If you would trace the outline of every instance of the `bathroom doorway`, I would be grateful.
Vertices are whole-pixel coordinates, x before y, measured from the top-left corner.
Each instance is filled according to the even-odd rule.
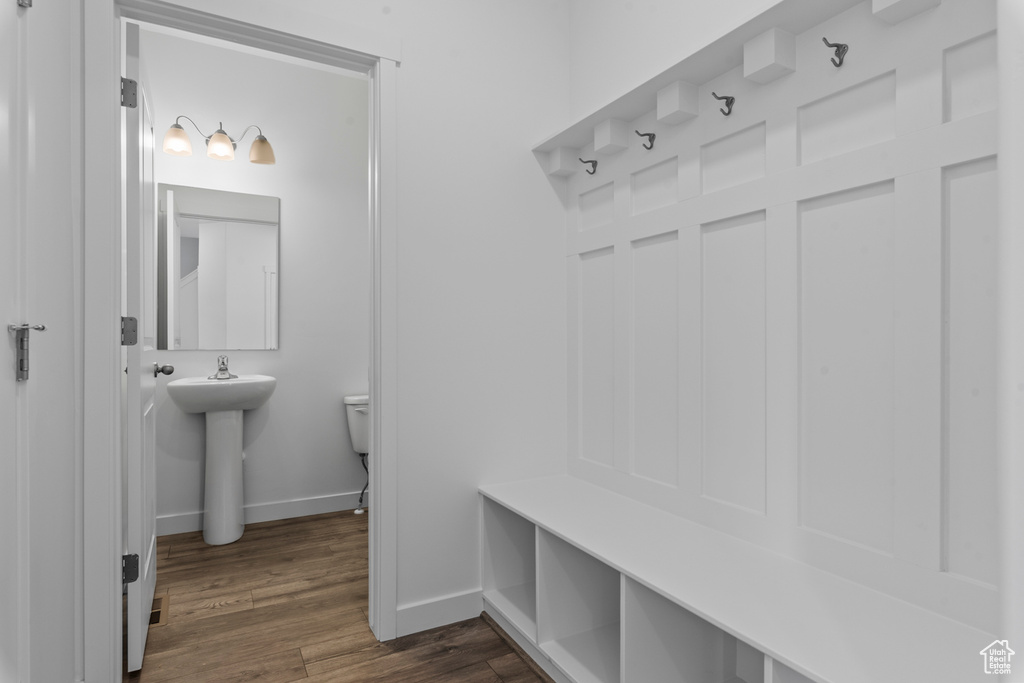
[[[368,393],[370,296],[368,177],[368,75],[150,24],[139,25],[140,90],[150,103],[156,146],[153,157],[156,216],[153,261],[156,268],[143,279],[155,301],[156,325],[142,331],[140,342],[151,343],[155,331],[159,363],[175,366],[173,377],[158,377],[156,404],[158,535],[194,530],[201,522],[204,482],[204,432],[202,415],[187,415],[165,396],[167,382],[184,377],[205,377],[217,371],[217,358],[227,355],[231,374],[265,374],[277,378],[277,387],[265,406],[244,414],[246,521],[255,522],[355,508],[366,476],[348,438],[343,396]],[[238,144],[233,162],[209,159],[203,138],[221,128]],[[176,125],[192,140],[193,154],[177,156],[161,151],[165,131]],[[249,147],[260,132],[275,154],[276,164],[249,163]]]
[[[379,285],[385,274],[379,263],[381,169],[380,74],[382,62],[328,48],[325,54],[284,48],[266,40],[268,31],[261,31],[260,46],[247,45],[236,36],[225,45],[226,27],[203,17],[199,34],[194,11],[168,11],[170,17],[127,9],[128,20],[145,19],[142,41],[142,80],[152,103],[156,145],[156,185],[190,186],[277,198],[281,200],[279,346],[276,350],[186,350],[174,346],[170,334],[161,362],[176,366],[174,376],[158,382],[158,535],[187,530],[201,524],[202,466],[195,454],[202,451],[202,423],[176,412],[166,397],[166,382],[173,378],[210,375],[210,358],[230,353],[233,371],[275,375],[292,385],[293,395],[248,415],[245,439],[247,521],[260,522],[354,508],[366,475],[348,440],[342,397],[371,391],[376,403],[381,394],[381,308],[388,298]],[[371,458],[370,523],[370,622],[380,639],[394,636],[393,582],[377,580],[375,573],[394,574],[391,544],[374,543],[374,537],[389,537],[381,479]],[[202,138],[221,126],[235,139],[248,124],[258,125],[274,146],[278,163],[269,167],[246,163],[249,139],[239,140],[237,160],[229,165],[205,158]],[[191,132],[195,154],[184,162],[198,162],[171,171],[159,148],[165,129],[180,116],[191,116],[202,127]],[[316,95],[275,96],[273,76]],[[276,124],[274,112],[258,111],[261,101],[278,108]],[[380,448],[378,409],[372,439]],[[174,90],[194,94],[191,103],[179,99]],[[210,58],[215,50],[227,56],[228,64]],[[338,364],[339,354],[347,354],[351,362]],[[316,205],[323,198],[334,206]],[[220,106],[223,112],[201,111]],[[319,396],[306,395],[318,386]],[[161,78],[177,83],[161,86]]]

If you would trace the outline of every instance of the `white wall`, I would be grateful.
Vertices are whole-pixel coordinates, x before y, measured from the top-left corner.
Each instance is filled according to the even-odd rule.
[[[694,0],[567,0],[571,11],[569,38],[571,123],[600,108],[780,2],[780,0]]]
[[[399,434],[399,607],[479,587],[476,486],[483,481],[542,475],[563,470],[564,434],[564,298],[560,268],[560,204],[528,150],[550,131],[564,111],[564,67],[560,36],[564,16],[558,6],[548,2],[504,3],[451,2],[444,8],[411,1],[392,6],[391,17],[403,22],[403,63],[399,73],[399,263],[400,278]],[[415,630],[414,619],[403,629]]]
[[[364,77],[315,68],[150,31],[142,31],[141,50],[152,102],[157,142],[178,114],[190,116],[208,135],[222,122],[228,133],[236,138],[248,124],[258,124],[275,149],[277,165],[258,165],[247,162],[253,131],[239,145],[233,162],[217,162],[206,157],[203,139],[183,120],[194,146],[191,158],[156,153],[156,182],[272,196],[281,200],[280,253],[280,351],[228,351],[232,373],[265,373],[279,378],[275,394],[266,406],[246,415],[244,483],[248,519],[268,519],[353,507],[366,478],[348,438],[342,396],[366,391],[368,385],[369,275],[367,200],[368,83]],[[200,528],[203,502],[203,416],[183,414],[167,397],[164,387],[170,379],[214,373],[218,351],[163,351],[160,362],[175,365],[174,376],[160,381],[157,398],[158,488],[157,502],[161,533]]]
[[[479,589],[477,485],[482,482],[564,472],[564,309],[562,212],[559,200],[529,150],[559,126],[567,113],[566,9],[563,3],[539,0],[510,3],[466,0],[345,3],[344,10],[327,0],[307,5],[341,21],[349,19],[401,38],[402,62],[398,72],[398,288],[399,494],[398,591],[399,632],[422,629],[444,610],[432,602]]]

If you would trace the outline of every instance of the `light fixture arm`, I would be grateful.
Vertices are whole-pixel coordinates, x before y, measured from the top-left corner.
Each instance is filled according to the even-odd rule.
[[[180,126],[180,119],[188,120],[202,137],[206,140],[207,146],[212,136],[217,132],[208,135],[204,133],[192,119],[185,115],[181,115],[176,118],[175,124]],[[237,145],[251,129],[255,128],[259,136],[263,135],[259,126],[254,124],[247,127],[238,138],[233,138],[225,133],[232,143],[233,147],[237,149]],[[220,121],[218,130],[223,130],[223,125]]]
[[[212,135],[207,135],[203,133],[196,123],[189,117],[184,115],[179,115],[175,121],[175,125],[180,126],[180,120],[183,119],[188,120],[202,137],[208,142]]]
[[[262,137],[262,132],[259,126],[254,124],[248,126],[238,138],[231,140],[236,144],[242,141],[242,140],[249,131],[254,128],[258,131],[258,136]]]

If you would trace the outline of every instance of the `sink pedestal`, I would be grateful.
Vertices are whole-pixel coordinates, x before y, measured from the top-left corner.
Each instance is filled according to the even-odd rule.
[[[187,413],[206,413],[206,424],[204,541],[212,546],[230,543],[240,538],[244,530],[242,444],[243,428],[243,411],[256,409],[264,405],[276,388],[276,378],[264,375],[242,375],[224,379],[205,377],[192,377],[173,381],[167,384],[168,395],[180,409]]]
[[[204,541],[211,545],[220,545],[234,542],[242,536],[244,529],[242,436],[243,410],[206,411],[206,434],[204,512]]]

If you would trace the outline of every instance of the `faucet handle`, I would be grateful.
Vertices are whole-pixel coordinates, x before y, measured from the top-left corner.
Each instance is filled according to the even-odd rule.
[[[218,370],[207,379],[233,379],[238,376],[230,374],[228,367],[228,355],[220,355],[217,360]]]

